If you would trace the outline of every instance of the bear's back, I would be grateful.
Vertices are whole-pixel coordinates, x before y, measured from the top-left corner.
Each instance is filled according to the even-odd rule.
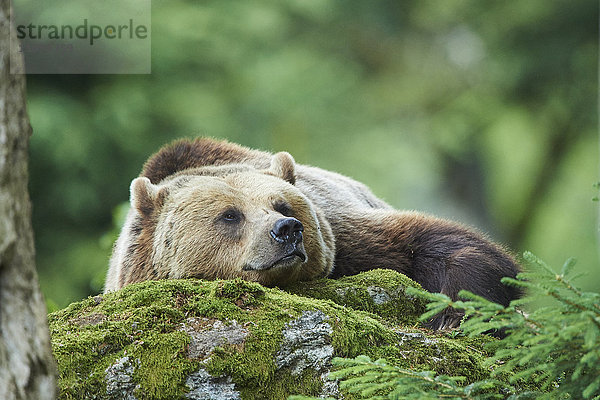
[[[192,140],[185,139],[176,141],[164,147],[148,159],[140,175],[149,178],[151,182],[156,184],[172,175],[187,169],[209,166],[214,166],[232,164],[246,164],[258,169],[268,169],[273,155],[269,153],[244,147],[233,143],[207,138],[199,138]],[[296,185],[313,203],[327,214],[333,216],[350,208],[371,208],[392,209],[389,205],[377,197],[363,184],[340,174],[314,167],[296,164]]]

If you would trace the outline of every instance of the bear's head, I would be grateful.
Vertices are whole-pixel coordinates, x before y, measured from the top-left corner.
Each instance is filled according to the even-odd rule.
[[[317,208],[295,186],[295,166],[293,158],[287,153],[279,153],[273,156],[269,170],[259,170],[244,165],[210,166],[181,171],[154,185],[147,177],[136,178],[131,185],[131,212],[134,216],[130,228],[130,236],[119,268],[118,287],[134,282],[148,279],[177,278],[229,279],[239,277],[266,285],[284,285],[289,282],[327,276],[331,272],[335,250],[333,234],[328,223]]]

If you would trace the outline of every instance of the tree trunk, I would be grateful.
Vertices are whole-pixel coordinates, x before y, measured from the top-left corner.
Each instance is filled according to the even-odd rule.
[[[23,59],[17,51],[12,53],[18,55],[11,58],[10,53],[10,18],[10,0],[0,0],[0,399],[6,400],[29,399],[55,399],[56,366],[51,352],[45,306],[39,287],[35,267],[33,235],[31,223],[31,206],[27,190],[28,174],[28,147],[31,130],[26,110],[25,95],[25,76],[10,74],[10,62],[17,63],[17,67],[22,66]]]

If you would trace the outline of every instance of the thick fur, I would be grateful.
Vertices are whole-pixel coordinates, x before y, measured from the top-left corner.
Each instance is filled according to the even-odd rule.
[[[121,234],[115,246],[105,286],[105,291],[115,290],[130,283],[153,279],[196,277],[207,279],[229,279],[240,277],[267,285],[284,285],[290,281],[307,280],[328,276],[332,270],[335,246],[331,228],[322,214],[287,178],[294,179],[293,160],[286,152],[273,158],[270,169],[261,171],[249,166],[239,165],[212,166],[183,170],[166,178],[154,185],[147,177],[136,178],[131,185],[131,208]],[[295,257],[285,262],[278,262],[287,255],[289,249],[272,238],[270,233],[278,220],[294,217],[303,223],[302,239],[295,249],[304,256],[304,260]],[[234,217],[228,221],[223,215]]]
[[[223,141],[201,138],[193,140],[181,140],[166,146],[148,160],[139,179],[147,179],[141,192],[158,191],[154,196],[161,203],[160,187],[181,175],[219,174],[225,176],[239,174],[238,170],[246,168],[260,170],[286,181],[286,185],[296,187],[315,211],[319,225],[331,227],[333,242],[325,252],[335,248],[333,268],[328,276],[335,278],[375,268],[394,269],[412,278],[429,291],[444,293],[456,300],[459,291],[465,289],[504,305],[521,295],[518,289],[503,285],[500,280],[503,276],[513,277],[520,271],[517,262],[507,251],[473,230],[456,223],[415,212],[403,212],[394,210],[387,204],[373,195],[367,187],[347,177],[317,168],[296,164],[291,157],[272,154],[247,148]],[[140,226],[140,217],[129,218],[116,245],[107,279],[106,290],[115,290],[130,282],[165,277],[154,266],[157,261],[151,238],[161,235],[167,238],[172,235],[167,228],[157,228],[161,208],[144,206],[145,201],[140,201],[140,213],[146,215],[147,222]],[[458,326],[462,315],[449,312],[435,318],[430,325],[435,328]],[[176,277],[199,276],[198,272],[180,267]],[[209,274],[213,278],[228,278],[234,275],[224,270]],[[269,186],[256,184],[253,191],[260,193]],[[136,179],[132,185],[132,203],[136,198]],[[224,243],[225,253],[233,251],[229,245]],[[182,264],[182,256],[175,253],[169,257],[176,257]],[[214,201],[219,203],[219,194],[214,194]],[[268,284],[283,284],[272,280]],[[261,281],[256,276],[249,279]],[[304,245],[310,245],[307,237]]]

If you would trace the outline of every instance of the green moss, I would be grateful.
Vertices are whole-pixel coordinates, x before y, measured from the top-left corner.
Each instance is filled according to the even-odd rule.
[[[307,297],[331,300],[336,303],[358,310],[362,310],[377,314],[388,321],[404,325],[418,325],[418,317],[425,312],[426,300],[405,294],[404,288],[409,287],[422,288],[419,284],[404,275],[389,269],[376,269],[352,276],[348,276],[335,280],[323,279],[307,282],[299,282],[285,289],[290,292]]]
[[[139,361],[139,367],[135,369],[134,378],[136,382],[143,383],[141,390],[137,394],[137,398],[158,399],[171,399],[174,393],[181,394],[186,377],[197,369],[197,364],[187,359],[183,351],[189,341],[189,337],[184,332],[172,332],[164,334],[151,334],[131,352],[131,357]]]
[[[175,331],[176,324],[184,319],[184,315],[176,305],[177,294],[191,289],[185,282],[174,286],[165,281],[166,285],[154,285],[150,283],[144,283],[104,297],[97,296],[72,305],[49,316],[54,354],[59,363],[61,398],[70,399],[90,398],[92,394],[105,394],[105,370],[117,359],[126,355],[140,362],[133,379],[144,381],[143,390],[138,394],[139,398],[167,398],[177,393],[182,393],[181,376],[191,368],[184,356],[179,354],[189,338],[184,333]],[[104,315],[101,319],[84,318],[91,315]],[[99,323],[85,323],[99,320],[103,321]]]
[[[301,316],[304,311],[321,310],[333,331],[330,338],[335,356],[350,357],[365,354],[373,358],[385,358],[396,365],[418,369],[428,369],[452,375],[465,375],[471,381],[487,376],[488,372],[480,366],[483,358],[482,343],[461,337],[453,339],[416,328],[412,315],[408,326],[398,323],[421,306],[414,298],[406,308],[372,302],[372,296],[366,297],[369,287],[378,287],[389,293],[398,288],[413,284],[401,275],[388,271],[374,271],[340,280],[323,280],[306,284],[297,293],[320,293],[320,298],[302,296],[240,280],[222,281],[178,280],[142,283],[129,286],[117,292],[84,300],[49,315],[53,347],[60,369],[60,399],[106,398],[105,370],[124,356],[128,356],[134,366],[133,382],[140,387],[133,392],[138,399],[155,398],[180,398],[186,393],[185,378],[201,367],[214,376],[229,376],[244,399],[281,399],[290,394],[318,395],[322,387],[321,373],[308,368],[296,377],[286,368],[276,368],[275,357],[281,346],[285,324]],[[188,318],[207,318],[207,330],[216,319],[228,324],[233,320],[248,332],[242,344],[224,344],[212,350],[209,358],[191,359],[186,356],[190,338],[181,328]],[[353,296],[337,296],[342,288]]]
[[[215,292],[215,296],[218,298],[222,298],[231,299],[236,305],[240,307],[256,305],[259,299],[264,299],[265,291],[261,285],[254,282],[249,282],[238,278],[230,281],[221,281],[216,285]]]
[[[283,369],[275,374],[271,387],[265,386],[251,390],[246,390],[242,391],[243,398],[252,399],[284,399],[288,397],[290,393],[299,394],[310,396],[316,396],[320,394],[323,385],[320,374],[311,369],[305,370],[301,375],[297,376],[292,375],[289,369]]]

